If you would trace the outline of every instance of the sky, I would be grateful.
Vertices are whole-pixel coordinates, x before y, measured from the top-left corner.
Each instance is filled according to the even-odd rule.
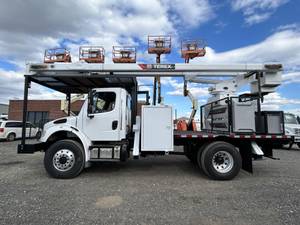
[[[22,99],[25,64],[31,62],[42,62],[44,50],[49,48],[60,47],[68,48],[71,52],[73,62],[78,61],[78,50],[80,45],[92,45],[103,46],[106,50],[106,63],[111,63],[111,50],[113,45],[123,45],[136,46],[138,63],[155,63],[155,56],[147,54],[147,35],[167,34],[172,36],[172,53],[162,57],[162,63],[183,63],[184,61],[180,56],[180,41],[184,39],[205,39],[207,54],[201,58],[194,59],[189,63],[200,64],[268,63],[272,62],[284,64],[283,83],[276,92],[266,96],[263,109],[274,110],[283,110],[300,114],[300,0],[226,0],[222,1],[214,0],[125,0],[54,0],[50,1],[42,0],[0,0],[0,103],[8,103],[10,99]],[[162,93],[165,104],[171,105],[177,110],[178,116],[188,116],[192,105],[187,98],[182,96],[182,80],[175,78],[163,78],[162,83]],[[65,98],[62,94],[34,84],[29,93],[29,99],[44,99]],[[189,89],[198,99],[200,105],[205,103],[209,95],[206,85],[190,84]],[[140,90],[151,90],[152,79],[140,79]]]

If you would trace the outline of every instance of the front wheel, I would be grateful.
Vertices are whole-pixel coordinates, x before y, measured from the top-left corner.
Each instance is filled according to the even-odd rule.
[[[83,148],[78,142],[71,140],[60,140],[51,145],[45,152],[44,160],[44,164],[45,168],[49,175],[55,178],[62,178],[66,179],[69,178],[73,178],[80,174],[84,167],[84,153]]]
[[[206,175],[213,179],[220,180],[229,180],[235,177],[239,172],[241,167],[242,161],[240,154],[233,145],[229,143],[221,141],[216,141],[218,142],[213,142],[207,145],[202,152],[202,154],[200,150],[197,156],[197,160],[199,165],[202,169]]]

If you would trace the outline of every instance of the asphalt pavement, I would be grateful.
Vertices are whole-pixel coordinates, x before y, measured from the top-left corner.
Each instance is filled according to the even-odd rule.
[[[165,156],[153,156],[136,160],[131,160],[125,163],[101,163],[87,169],[77,178],[68,180],[62,180],[50,178],[45,171],[43,165],[43,153],[38,153],[26,155],[17,155],[16,148],[19,141],[13,142],[0,142],[0,224],[34,224],[38,225],[45,224],[111,224],[173,224],[198,224],[236,224],[240,225],[247,224],[300,224],[300,151],[295,145],[293,150],[275,150],[273,155],[281,160],[266,159],[254,162],[254,173],[250,174],[242,170],[236,178],[230,181],[216,181],[208,179],[196,166],[192,165],[186,157],[173,155]]]

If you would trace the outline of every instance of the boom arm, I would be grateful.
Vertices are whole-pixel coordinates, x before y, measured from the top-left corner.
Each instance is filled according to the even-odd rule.
[[[209,91],[213,96],[230,95],[234,94],[237,91],[243,86],[250,83],[251,90],[251,94],[259,94],[259,90],[264,94],[271,93],[275,91],[277,86],[281,85],[281,70],[276,71],[264,72],[258,72],[244,73],[239,73],[232,75],[233,78],[225,80],[215,79],[208,79],[201,77],[203,76],[187,75],[185,76],[185,80],[189,82],[211,84],[213,84],[213,86],[209,88]]]

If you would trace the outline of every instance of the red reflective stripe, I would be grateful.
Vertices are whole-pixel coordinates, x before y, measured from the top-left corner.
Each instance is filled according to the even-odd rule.
[[[144,70],[147,68],[147,64],[138,64],[140,67],[141,68]]]

